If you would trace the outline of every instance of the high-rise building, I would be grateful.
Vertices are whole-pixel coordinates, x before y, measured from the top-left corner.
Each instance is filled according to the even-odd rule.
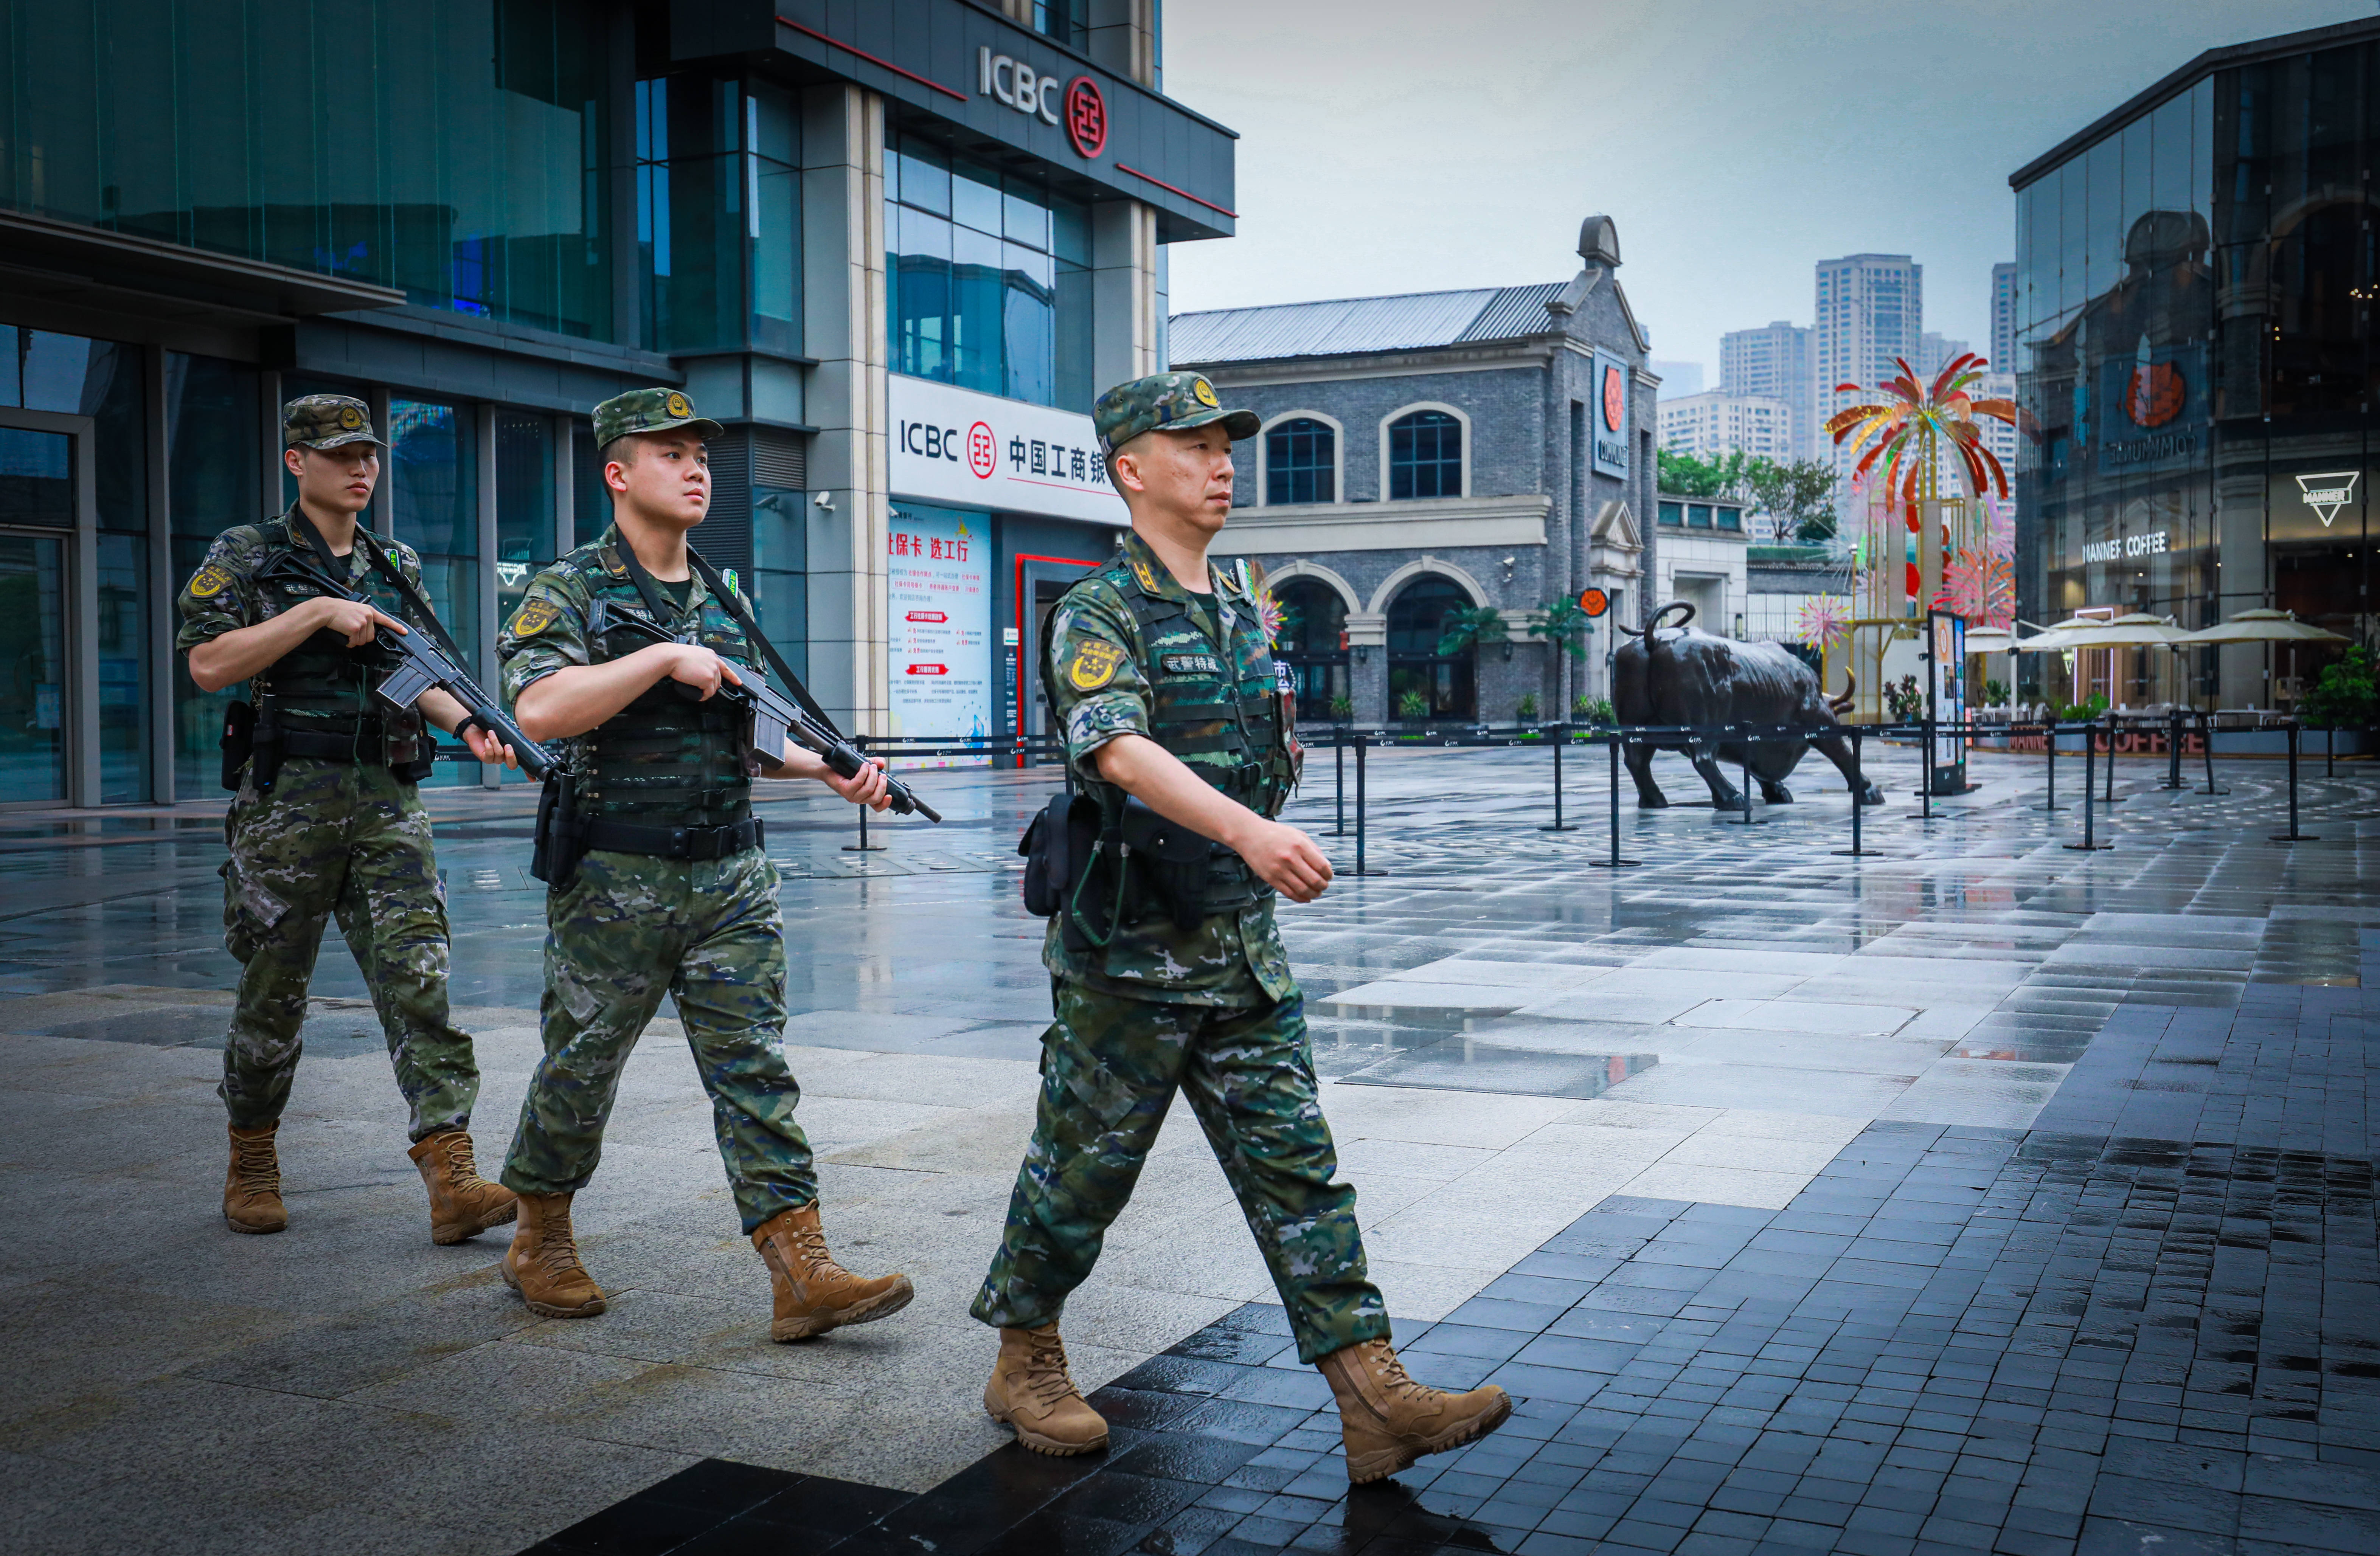
[[[1858,254],[1821,261],[1816,264],[1814,334],[1819,420],[1854,401],[1849,395],[1835,393],[1835,386],[1849,383],[1870,388],[1893,373],[1896,359],[1917,359],[1923,327],[1923,270],[1909,255]],[[1820,435],[1820,446],[1836,464],[1839,478],[1849,475],[1846,451]]]
[[[2018,301],[2016,264],[2011,261],[1993,265],[1990,296],[1990,331],[1987,353],[1990,366],[1996,372],[2012,374],[2021,370],[2016,356]]]
[[[1922,380],[1929,381],[1951,361],[1973,349],[1967,341],[1947,337],[1936,332],[1925,332],[1920,335],[1918,353],[1912,364]]]
[[[1729,395],[1763,397],[1781,402],[1789,408],[1788,456],[1798,460],[1816,457],[1818,435],[1813,330],[1780,320],[1761,327],[1727,333],[1721,336],[1719,391]]]
[[[1707,458],[1735,452],[1779,461],[1791,456],[1791,411],[1785,401],[1768,396],[1740,395],[1719,390],[1676,397],[1663,396],[1657,406],[1659,447]]]

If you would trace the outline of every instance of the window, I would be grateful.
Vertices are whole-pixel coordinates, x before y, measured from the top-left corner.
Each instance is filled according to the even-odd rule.
[[[1390,425],[1390,495],[1392,500],[1459,497],[1463,488],[1463,427],[1456,418],[1443,411],[1423,410],[1401,418]]]
[[[685,74],[638,81],[635,88],[636,183],[643,339],[654,350],[689,352],[755,347],[784,353],[799,351],[799,127],[791,95],[774,85]]]
[[[1470,719],[1475,705],[1473,656],[1467,652],[1440,657],[1437,649],[1452,614],[1472,605],[1468,595],[1450,578],[1435,574],[1419,576],[1405,585],[1391,603],[1386,620],[1390,675],[1390,713],[1392,718],[1410,718],[1413,707],[1421,706],[1428,718]]]
[[[1734,507],[1721,506],[1716,509],[1717,527],[1719,530],[1741,532],[1742,529],[1742,510]]]
[[[1682,526],[1683,522],[1683,505],[1678,502],[1662,501],[1658,504],[1658,522],[1662,525],[1672,526]]]
[[[390,484],[395,538],[415,549],[419,556],[424,593],[458,646],[476,663],[478,645],[479,484],[477,419],[468,408],[440,403],[397,399],[391,401],[382,480]],[[467,763],[442,763],[427,784],[477,783],[480,773]]]
[[[1272,590],[1282,607],[1283,626],[1274,651],[1291,669],[1301,719],[1330,717],[1330,700],[1349,695],[1347,652],[1344,645],[1346,605],[1338,591],[1321,579],[1303,577],[1284,580]]]
[[[887,159],[887,262],[890,281],[889,343],[892,371],[1034,403],[1087,409],[1093,395],[1087,207],[911,136],[901,136]]]
[[[1266,432],[1266,502],[1270,505],[1335,502],[1335,472],[1336,434],[1330,426],[1313,418],[1300,417],[1278,424]]]
[[[1713,510],[1711,505],[1706,504],[1689,504],[1686,507],[1686,528],[1709,529],[1713,527]]]

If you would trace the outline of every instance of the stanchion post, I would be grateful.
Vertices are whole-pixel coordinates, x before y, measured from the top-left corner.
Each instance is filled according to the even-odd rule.
[[[1870,857],[1882,851],[1864,850],[1863,837],[1863,821],[1864,784],[1863,760],[1864,730],[1854,724],[1849,731],[1852,749],[1852,770],[1850,774],[1852,836],[1851,849],[1832,851],[1840,857]]]
[[[1543,826],[1539,830],[1559,833],[1578,829],[1564,822],[1563,812],[1563,747],[1566,743],[1567,723],[1558,721],[1552,727],[1554,758],[1553,769],[1554,817],[1551,825]]]
[[[2180,707],[2169,711],[2168,742],[2169,746],[2168,775],[2160,787],[2168,790],[2179,790],[2187,786],[2181,777],[2182,717]]]
[[[2044,725],[2046,751],[2046,801],[2040,808],[2043,811],[2055,811],[2065,808],[2058,805],[2055,797],[2057,743],[2058,733],[2057,721],[2053,718]]]
[[[1929,822],[1934,820],[1930,806],[1933,777],[1932,761],[1935,747],[1935,720],[1930,711],[1921,723],[1920,763],[1921,821]]]
[[[2086,763],[2083,789],[2084,833],[2082,841],[2062,845],[2070,850],[2091,851],[2111,847],[2096,843],[2094,827],[2094,797],[2095,786],[2095,744],[2091,736],[2096,721],[2085,723],[2083,732]],[[2113,753],[2111,746],[2110,760],[2112,764]]]
[[[886,845],[871,844],[868,835],[868,824],[869,808],[864,805],[857,807],[859,830],[857,844],[842,845],[840,851],[856,852],[887,851]],[[867,736],[855,735],[851,739],[853,747],[865,757],[867,750]]]
[[[1368,734],[1359,734],[1355,739],[1356,845],[1355,859],[1356,865],[1355,873],[1359,878],[1366,874],[1366,753],[1368,744]]]
[[[2285,833],[2272,835],[2272,840],[2283,842],[2319,841],[2319,836],[2302,833],[2300,827],[2299,780],[2301,724],[2293,717],[2288,725],[2288,775],[2289,831]]]
[[[1345,833],[1345,748],[1347,730],[1345,724],[1333,724],[1335,815],[1333,836],[1343,836]]]
[[[2113,804],[2120,802],[2114,793],[2114,784],[2117,762],[2116,736],[2118,726],[2115,714],[2111,711],[2105,715],[2107,722],[2107,742],[2108,746],[2108,760],[2106,765],[2105,792],[2102,805],[2111,808]]]
[[[2212,761],[2213,714],[2202,711],[2199,714],[2202,740],[2202,753],[2206,786],[2196,793],[2206,796],[2217,796],[2228,794],[2228,790],[2216,788]]]
[[[1609,760],[1609,858],[1587,861],[1592,867],[1615,869],[1636,868],[1642,861],[1621,858],[1620,852],[1620,797],[1621,735],[1621,729],[1617,725],[1609,727],[1607,737]]]

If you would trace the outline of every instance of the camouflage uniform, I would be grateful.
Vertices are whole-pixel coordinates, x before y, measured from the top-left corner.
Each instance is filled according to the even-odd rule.
[[[1016,1182],[1002,1245],[970,1311],[985,1324],[1026,1330],[1056,1321],[1066,1295],[1091,1272],[1108,1227],[1123,1208],[1178,1087],[1186,1093],[1264,1256],[1305,1361],[1390,1331],[1381,1295],[1368,1281],[1352,1187],[1336,1181],[1336,1152],[1319,1106],[1301,997],[1274,923],[1272,892],[1220,845],[1210,852],[1207,916],[1187,931],[1157,911],[1128,912],[1103,950],[1065,933],[1065,914],[1053,920],[1044,943],[1056,1018],[1044,1035],[1037,1126]],[[1118,556],[1068,590],[1052,616],[1043,675],[1078,783],[1107,804],[1121,804],[1121,792],[1099,778],[1092,753],[1124,733],[1154,738],[1226,795],[1276,816],[1293,784],[1292,756],[1272,662],[1245,574],[1218,567],[1212,595],[1192,595],[1134,532]],[[1175,372],[1125,386],[1147,400],[1117,409],[1103,396],[1099,425],[1112,448],[1152,425],[1193,426],[1225,418],[1202,377]]]
[[[550,892],[541,1021],[545,1054],[534,1073],[501,1181],[520,1194],[571,1194],[592,1178],[623,1064],[665,994],[671,994],[714,1109],[715,1133],[746,1234],[818,1197],[812,1153],[795,1114],[800,1093],[783,1050],[786,971],[778,872],[755,841],[714,858],[672,857],[605,847],[597,833],[567,886]],[[706,829],[751,823],[740,718],[723,699],[687,703],[663,681],[590,733],[555,745],[580,777],[589,812],[618,825]],[[616,529],[536,575],[498,641],[506,703],[545,675],[631,653],[647,640],[623,638],[617,648],[588,632],[594,604],[647,614]],[[751,672],[761,655],[698,574],[664,626]],[[598,408],[597,441],[689,425],[718,434],[678,393],[655,389],[622,396]]]
[[[419,714],[375,704],[370,691],[390,666],[385,650],[320,632],[254,679],[250,690],[298,739],[350,743],[350,758],[286,754],[269,790],[259,792],[254,762],[246,767],[225,821],[225,944],[243,965],[220,1088],[234,1125],[246,1130],[273,1124],[285,1108],[299,1056],[309,986],[326,924],[334,916],[370,990],[408,1110],[412,1139],[467,1127],[479,1086],[471,1039],[448,1019],[449,937],[443,887],[433,862],[431,831],[414,780],[393,769],[421,754]],[[180,594],[176,649],[186,651],[292,608],[317,591],[300,581],[259,577],[274,558],[301,544],[295,507],[274,519],[225,530]],[[290,403],[284,426],[287,444],[322,448],[375,439],[358,400],[319,395]],[[331,560],[391,615],[400,615],[395,591],[369,566],[365,548],[375,545],[418,591],[421,567],[412,549],[358,528],[350,555]]]

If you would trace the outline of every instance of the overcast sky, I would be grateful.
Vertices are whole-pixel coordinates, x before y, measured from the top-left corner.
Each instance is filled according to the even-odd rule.
[[[1815,261],[1853,252],[1910,253],[1925,267],[1925,325],[1985,347],[1989,266],[2014,257],[2010,172],[2206,48],[2375,15],[2374,0],[2017,0],[1910,5],[1797,0],[1174,0],[1165,7],[1167,92],[1238,131],[1237,237],[1172,248],[1172,310],[1569,279],[1581,218],[1597,211],[1615,217],[1625,260],[1620,276],[1659,358],[1704,362],[1715,384],[1719,334],[1780,318],[1810,322]]]

